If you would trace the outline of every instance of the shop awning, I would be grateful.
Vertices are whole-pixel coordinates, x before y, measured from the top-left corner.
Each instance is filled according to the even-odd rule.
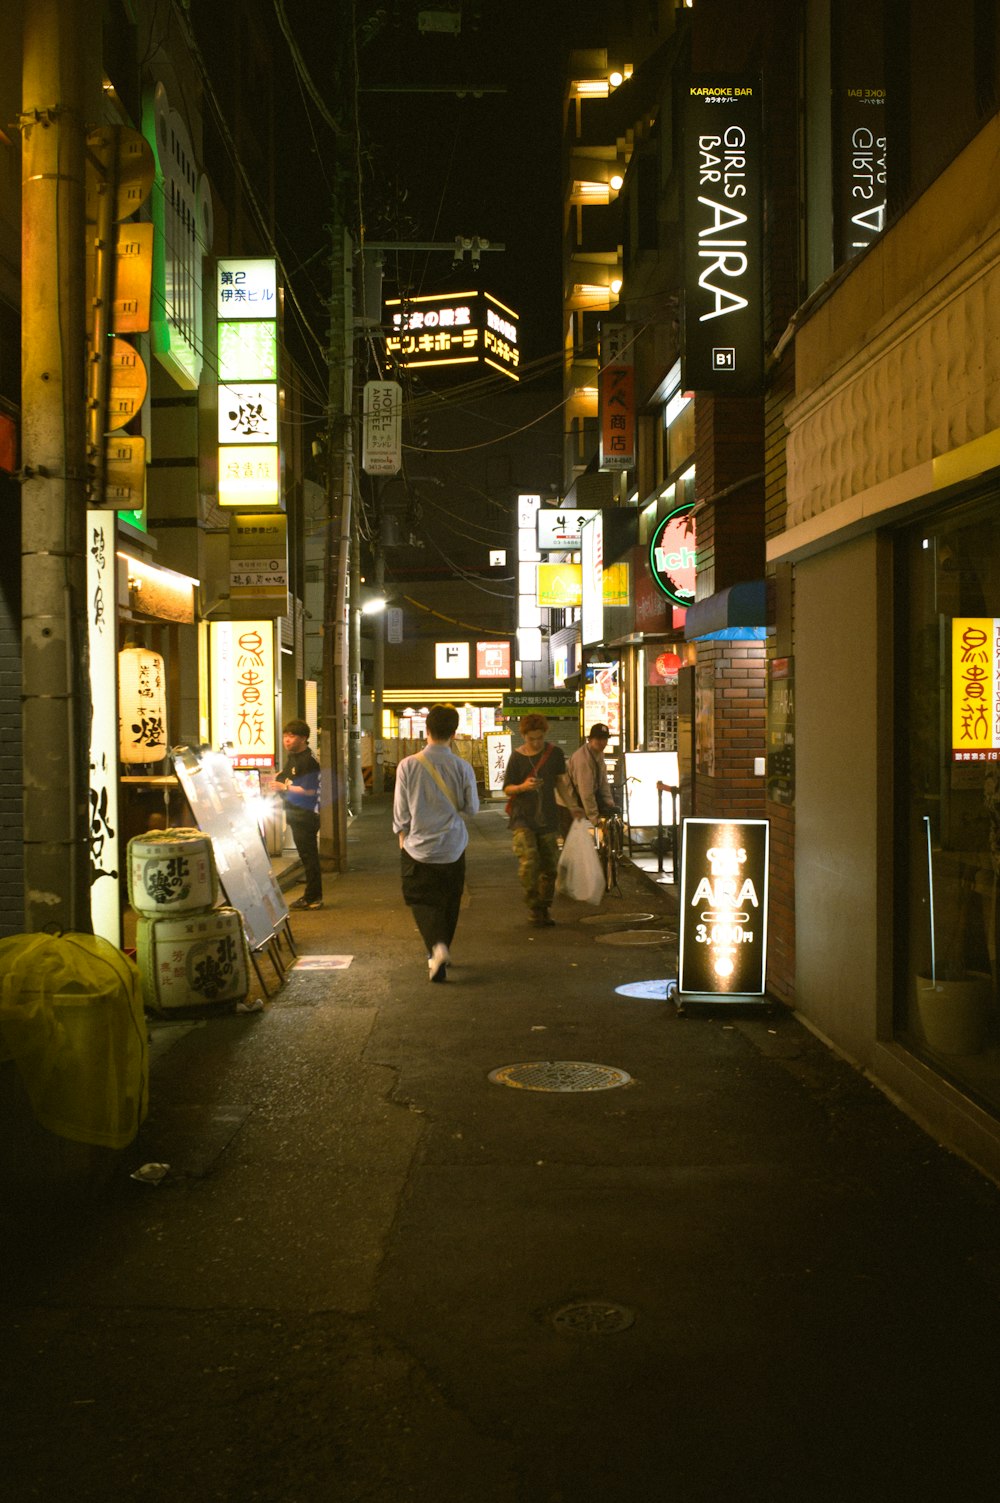
[[[766,580],[740,582],[692,604],[687,610],[684,626],[685,639],[689,641],[714,640],[759,640],[766,636],[767,620]]]

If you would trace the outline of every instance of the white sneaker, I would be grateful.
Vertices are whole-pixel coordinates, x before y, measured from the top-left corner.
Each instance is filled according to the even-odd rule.
[[[447,945],[438,942],[433,948],[432,953],[428,960],[429,978],[432,982],[443,982],[447,980],[446,971],[447,966],[450,962],[450,954]]]

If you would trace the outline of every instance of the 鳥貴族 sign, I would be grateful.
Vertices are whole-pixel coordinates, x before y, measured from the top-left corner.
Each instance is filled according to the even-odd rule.
[[[683,386],[687,390],[746,395],[759,393],[763,377],[763,283],[761,86],[758,78],[696,78],[689,83],[684,120],[684,189],[685,309],[683,347]]]
[[[682,833],[678,991],[682,996],[733,1001],[763,997],[765,989],[767,927],[769,822],[765,820],[734,821],[707,819],[684,819]]]

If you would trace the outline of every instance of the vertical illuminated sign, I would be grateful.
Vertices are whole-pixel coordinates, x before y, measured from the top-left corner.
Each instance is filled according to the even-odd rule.
[[[703,78],[690,82],[685,112],[684,159],[685,316],[682,384],[685,389],[744,395],[759,393],[763,380],[761,106],[759,81],[753,78]]]
[[[221,260],[217,263],[218,407],[218,504],[228,507],[279,507],[280,501],[277,286],[275,260],[263,258]]]
[[[688,818],[683,822],[678,987],[681,996],[733,1001],[763,996],[766,983],[769,823],[765,820],[732,821]]]
[[[603,515],[599,512],[584,525],[581,532],[582,588],[581,642],[585,646],[603,642],[604,626],[603,574]]]
[[[91,916],[94,932],[117,947],[121,942],[119,875],[117,657],[117,604],[115,582],[115,514],[95,509],[87,512],[87,606],[91,705],[90,728],[88,841],[90,864]]]
[[[233,767],[268,768],[275,764],[274,623],[270,620],[210,623],[212,743],[218,749],[225,747]]]
[[[881,7],[871,5],[868,0],[843,0],[833,11],[833,111],[834,217],[835,265],[840,265],[865,249],[881,234],[885,224],[888,187],[885,70],[886,35]]]
[[[956,761],[1000,761],[1000,618],[955,618],[952,622],[952,758]]]

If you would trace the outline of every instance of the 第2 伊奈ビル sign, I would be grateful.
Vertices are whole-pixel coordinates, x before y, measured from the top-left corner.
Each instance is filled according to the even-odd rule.
[[[733,821],[705,819],[685,819],[682,828],[678,991],[681,996],[726,1001],[762,998],[765,990],[767,934],[769,821]]]

